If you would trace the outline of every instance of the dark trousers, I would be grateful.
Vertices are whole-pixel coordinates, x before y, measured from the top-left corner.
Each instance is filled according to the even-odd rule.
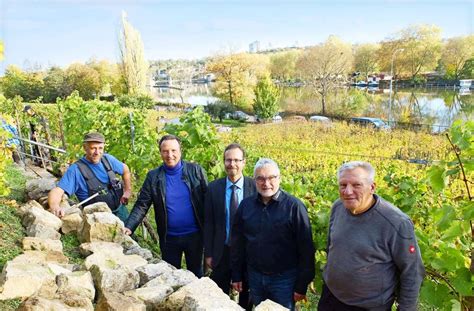
[[[318,311],[363,311],[368,310],[363,308],[349,305],[345,304],[336,298],[325,284],[323,284],[321,297],[319,301],[318,307]],[[385,310],[390,311],[392,303],[391,303],[383,308],[379,308]]]
[[[222,290],[224,293],[229,294],[230,290],[231,282],[230,254],[230,250],[229,246],[224,246],[223,253],[219,262],[217,266],[213,267],[210,277]],[[248,281],[245,272],[244,277],[242,288],[242,292],[239,293],[239,305],[243,308],[247,310],[252,310],[252,303],[250,302],[249,295]]]
[[[198,278],[202,277],[203,271],[202,267],[203,259],[203,247],[202,236],[200,232],[197,232],[180,236],[167,236],[165,241],[160,238],[160,248],[162,255],[162,259],[180,270],[183,252],[184,253],[186,262],[187,270],[192,271]]]
[[[280,273],[270,274],[265,274],[248,267],[248,272],[250,292],[251,298],[254,304],[257,305],[263,301],[269,299],[291,310],[295,310],[295,304],[293,298],[297,275],[297,268]]]

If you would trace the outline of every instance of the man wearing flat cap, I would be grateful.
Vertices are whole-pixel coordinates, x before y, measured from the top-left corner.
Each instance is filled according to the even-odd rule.
[[[51,212],[60,218],[64,216],[64,209],[59,206],[64,193],[71,197],[74,193],[80,202],[98,193],[100,194],[83,205],[84,206],[98,202],[103,202],[107,203],[112,212],[124,222],[128,216],[128,212],[125,206],[131,194],[131,175],[128,166],[109,154],[104,153],[105,139],[103,135],[95,132],[84,135],[83,145],[85,156],[70,166],[55,188],[51,190],[48,196],[48,202]],[[122,175],[123,182],[116,177],[116,174]]]

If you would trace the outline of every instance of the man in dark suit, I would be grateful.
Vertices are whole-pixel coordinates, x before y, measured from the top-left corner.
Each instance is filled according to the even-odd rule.
[[[253,179],[243,176],[243,170],[245,166],[245,151],[239,144],[233,143],[226,147],[224,153],[224,164],[227,177],[221,178],[214,181],[209,184],[205,200],[205,218],[204,235],[205,259],[207,268],[212,269],[211,278],[224,292],[228,294],[230,290],[231,280],[230,257],[230,238],[233,218],[237,210],[238,205],[243,199],[252,195],[257,191]],[[249,299],[248,287],[244,281],[244,289],[239,296],[239,305],[245,309],[251,310],[251,305]]]

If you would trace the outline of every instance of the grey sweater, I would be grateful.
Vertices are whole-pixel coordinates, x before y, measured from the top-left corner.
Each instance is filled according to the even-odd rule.
[[[342,201],[338,200],[334,203],[331,212],[328,241],[328,260],[323,272],[324,281],[334,296],[346,304],[373,310],[379,310],[393,303],[396,294],[400,310],[416,310],[418,294],[424,275],[424,269],[412,222],[403,212],[378,196],[374,195],[376,202],[374,206],[362,214],[352,215],[343,205]]]

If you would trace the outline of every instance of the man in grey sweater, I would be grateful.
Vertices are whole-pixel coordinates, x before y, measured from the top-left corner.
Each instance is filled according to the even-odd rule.
[[[333,204],[330,219],[328,239],[327,262],[323,272],[324,283],[318,310],[324,311],[363,310],[390,310],[393,303],[397,300],[399,310],[416,310],[418,294],[424,275],[424,269],[412,222],[403,212],[375,194],[375,169],[367,162],[354,161],[343,164],[338,171],[338,178],[340,199]]]

